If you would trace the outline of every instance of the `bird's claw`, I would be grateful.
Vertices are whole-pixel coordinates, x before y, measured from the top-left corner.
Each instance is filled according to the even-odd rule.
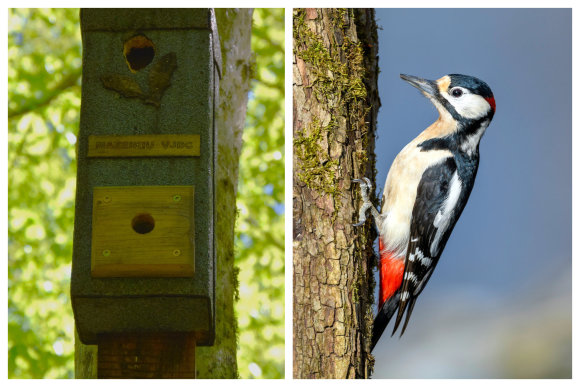
[[[364,179],[353,179],[352,182],[359,183],[361,188],[361,195],[364,203],[365,202],[369,201],[368,198],[368,193],[371,187],[371,182],[368,178],[364,177],[362,178]]]
[[[369,179],[365,177],[361,179],[354,179],[351,181],[360,184],[361,195],[363,202],[359,211],[359,222],[351,225],[357,227],[363,225],[366,221],[366,212],[372,205],[368,197],[368,193],[371,186],[371,183]]]

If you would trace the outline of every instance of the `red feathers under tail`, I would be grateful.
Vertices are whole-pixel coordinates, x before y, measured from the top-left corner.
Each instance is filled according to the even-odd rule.
[[[386,300],[393,296],[400,287],[402,283],[404,271],[404,260],[394,255],[395,254],[384,249],[384,245],[381,239],[379,237],[380,265],[380,281],[379,304],[379,309],[384,304]]]
[[[398,257],[393,253],[386,250],[382,241],[379,237],[379,250],[381,255],[379,268],[380,274],[379,309],[373,325],[373,336],[371,342],[371,350],[374,348],[391,318],[399,307],[399,290],[402,283],[404,271],[404,259]]]

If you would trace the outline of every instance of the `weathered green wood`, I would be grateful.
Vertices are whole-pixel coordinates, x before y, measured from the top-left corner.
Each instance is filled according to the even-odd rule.
[[[83,70],[81,120],[78,141],[78,164],[71,297],[79,336],[85,343],[94,344],[99,333],[132,332],[198,332],[199,345],[212,345],[214,337],[215,236],[214,231],[215,165],[217,144],[214,123],[214,105],[217,101],[216,91],[219,86],[219,55],[215,55],[217,33],[212,11],[208,9],[179,10],[179,20],[207,20],[204,25],[170,27],[169,21],[178,11],[153,9],[124,10],[83,9],[80,14],[83,43]],[[194,278],[155,278],[150,274],[145,278],[95,278],[91,273],[91,237],[95,219],[93,215],[93,191],[99,187],[120,186],[191,186],[195,187],[193,227],[195,243]],[[193,157],[122,157],[88,158],[89,136],[168,135],[200,135],[200,155]],[[134,73],[128,65],[125,44],[136,36],[142,36],[156,48],[149,64]]]
[[[250,86],[250,70],[252,63],[250,44],[252,9],[218,9],[216,13],[222,45],[223,59],[219,58],[220,51],[216,52],[216,62],[223,65],[222,77],[220,81],[220,99],[219,108],[215,110],[215,121],[218,128],[219,144],[217,175],[217,217],[216,230],[219,237],[216,242],[217,252],[217,275],[220,280],[215,290],[216,298],[216,336],[214,345],[210,347],[200,347],[196,349],[196,360],[197,378],[237,378],[236,346],[237,326],[235,320],[233,303],[236,290],[233,247],[234,224],[236,207],[235,201],[242,130],[244,126],[248,91]],[[97,378],[97,347],[82,344],[77,338],[76,343],[75,372],[77,378]],[[122,16],[118,13],[115,18]]]

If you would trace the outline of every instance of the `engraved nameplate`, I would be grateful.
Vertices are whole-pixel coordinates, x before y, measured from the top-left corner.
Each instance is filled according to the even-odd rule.
[[[200,135],[185,135],[170,134],[166,135],[142,135],[120,136],[101,136],[89,135],[88,157],[153,157],[164,156],[185,157],[200,156]]]

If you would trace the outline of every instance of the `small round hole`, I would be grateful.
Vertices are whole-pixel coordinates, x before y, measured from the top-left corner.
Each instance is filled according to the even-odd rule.
[[[143,214],[139,214],[134,217],[132,221],[132,227],[134,231],[140,234],[146,234],[150,232],[154,229],[155,223],[154,218],[150,214],[144,213]]]
[[[155,49],[151,40],[142,35],[137,35],[125,42],[123,52],[129,68],[132,72],[136,72],[146,67],[153,61],[155,54]]]

